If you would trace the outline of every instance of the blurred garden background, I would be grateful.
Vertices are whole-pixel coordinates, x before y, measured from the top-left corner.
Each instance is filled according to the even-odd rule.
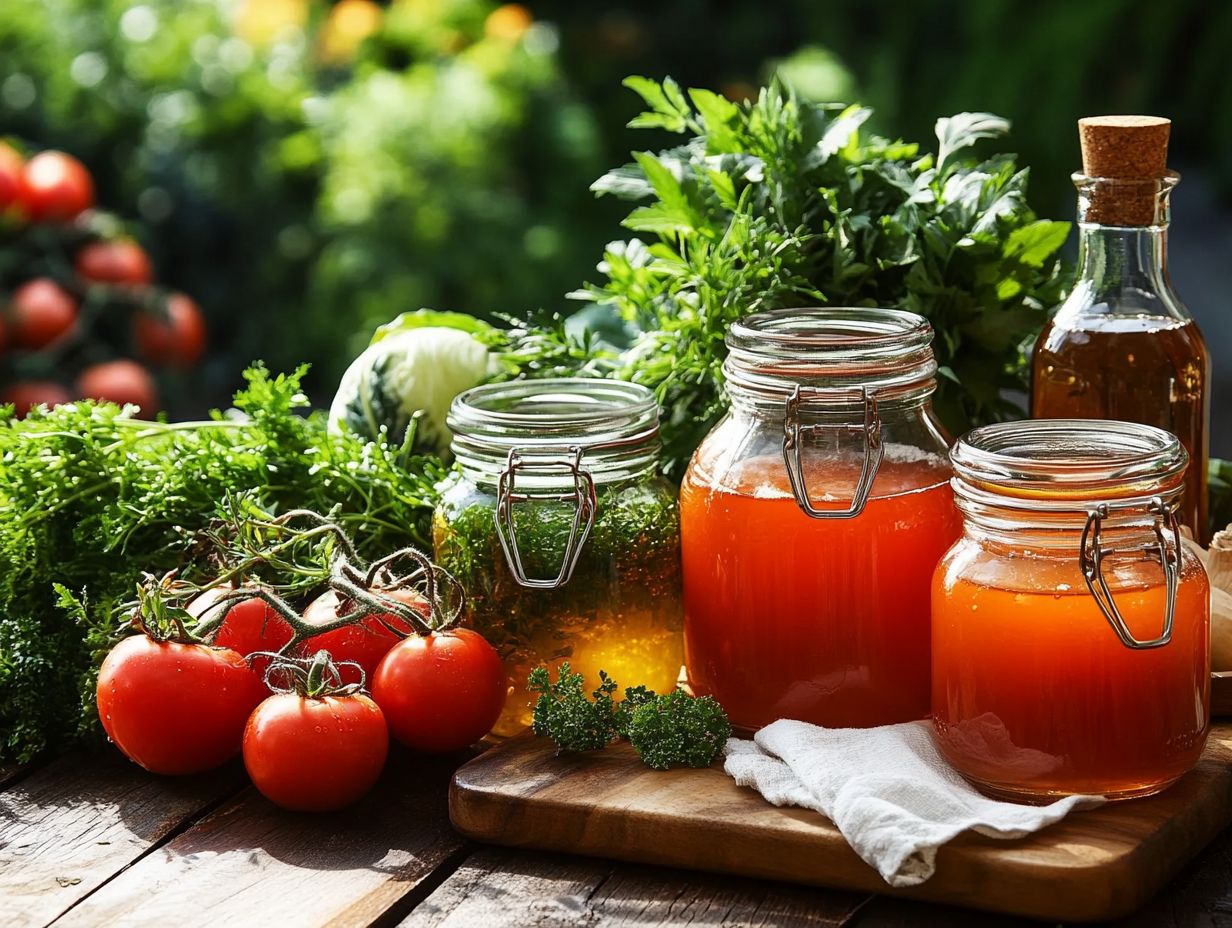
[[[804,98],[871,104],[875,132],[928,141],[937,117],[965,110],[988,110],[1013,120],[1009,149],[1032,169],[1031,199],[1040,216],[1072,219],[1075,198],[1068,177],[1079,164],[1075,119],[1100,112],[1148,112],[1173,118],[1172,162],[1185,178],[1174,199],[1173,277],[1204,329],[1216,359],[1216,410],[1232,393],[1232,319],[1224,305],[1232,221],[1232,85],[1223,59],[1232,42],[1232,5],[1203,2],[945,0],[941,2],[784,0],[772,4],[710,0],[547,1],[512,4],[470,0],[6,0],[0,4],[0,134],[28,150],[59,148],[83,160],[95,178],[98,205],[118,215],[152,258],[159,281],[196,299],[211,334],[205,362],[166,397],[172,415],[189,415],[226,401],[248,361],[262,357],[277,370],[312,361],[308,385],[315,401],[327,403],[342,371],[380,323],[421,305],[479,316],[574,309],[564,295],[592,277],[605,243],[617,237],[627,205],[590,194],[589,183],[653,139],[624,127],[642,104],[620,84],[627,74],[665,75],[741,100],[776,73]],[[1212,452],[1232,455],[1232,430],[1216,427]]]

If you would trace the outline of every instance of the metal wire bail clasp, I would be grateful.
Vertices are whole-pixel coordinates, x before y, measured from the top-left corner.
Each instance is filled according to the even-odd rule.
[[[812,519],[844,519],[859,515],[867,503],[873,483],[884,456],[881,427],[876,398],[864,387],[853,388],[849,391],[808,387],[796,385],[786,403],[784,423],[783,456],[792,491],[801,510]],[[853,494],[851,505],[845,509],[818,509],[812,505],[806,483],[802,461],[802,437],[827,430],[862,436],[863,456],[861,469]],[[833,398],[835,393],[856,393],[863,405],[863,424],[819,424],[803,425],[800,420],[801,408],[809,396]]]
[[[1135,504],[1111,505],[1103,502],[1090,511],[1081,538],[1081,566],[1086,585],[1122,644],[1131,649],[1142,650],[1160,647],[1168,644],[1172,636],[1181,560],[1181,534],[1176,516],[1161,497],[1152,497],[1148,509],[1155,517],[1153,528],[1156,540],[1152,544],[1115,548],[1104,548],[1101,536],[1102,524],[1112,509],[1132,508]],[[1166,598],[1162,632],[1157,638],[1143,641],[1135,637],[1118,610],[1103,572],[1103,559],[1110,554],[1148,552],[1158,549],[1166,584]],[[1171,547],[1165,533],[1172,535]]]
[[[597,504],[593,476],[581,467],[583,452],[580,447],[571,447],[567,454],[527,449],[510,449],[506,466],[499,476],[495,516],[497,534],[509,568],[516,581],[524,587],[539,589],[554,589],[564,585],[570,579],[595,519]],[[559,571],[554,578],[532,578],[527,576],[519,549],[514,520],[515,504],[529,501],[573,503],[574,512]],[[518,490],[517,483],[518,474],[538,477],[565,476],[570,478],[573,489],[563,492],[546,489]]]

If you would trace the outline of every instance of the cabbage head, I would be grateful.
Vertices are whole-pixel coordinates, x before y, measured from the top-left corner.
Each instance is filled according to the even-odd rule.
[[[330,409],[329,424],[334,431],[347,430],[367,440],[376,440],[385,429],[388,442],[402,444],[411,423],[415,420],[414,450],[448,458],[451,437],[444,420],[455,395],[486,380],[497,369],[494,357],[480,336],[492,330],[485,322],[460,314],[421,310],[416,313],[404,313],[393,322],[379,328],[372,342],[345,371]]]

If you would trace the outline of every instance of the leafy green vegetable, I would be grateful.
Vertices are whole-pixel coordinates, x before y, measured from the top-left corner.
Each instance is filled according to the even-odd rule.
[[[384,434],[393,442],[401,443],[415,421],[417,441],[421,449],[441,457],[448,457],[451,437],[444,420],[454,396],[488,379],[494,364],[487,346],[474,334],[487,324],[455,314],[432,313],[422,314],[406,314],[378,331],[371,345],[357,357],[344,373],[330,409],[330,424],[337,430],[345,429],[367,440],[374,440]],[[456,318],[467,319],[472,324],[464,327],[455,324]]]
[[[120,632],[116,606],[131,598],[142,571],[160,572],[179,566],[203,529],[224,512],[227,496],[241,495],[270,513],[303,507],[333,513],[368,558],[411,544],[426,545],[435,484],[445,473],[438,460],[409,454],[409,443],[397,446],[328,433],[323,414],[299,415],[307,401],[299,387],[304,370],[275,378],[258,366],[246,373],[247,387],[234,398],[239,415],[218,414],[205,423],[152,423],[129,419],[115,405],[81,402],[17,421],[9,408],[0,413],[0,689],[0,755],[25,759],[44,749],[60,747],[96,726],[92,695],[96,666]]]
[[[922,154],[918,145],[866,135],[861,127],[871,114],[869,108],[802,103],[777,84],[763,90],[755,102],[737,105],[708,90],[684,91],[674,82],[635,77],[625,81],[649,107],[629,125],[691,135],[684,145],[656,153],[636,152],[632,163],[605,174],[591,188],[597,193],[639,202],[623,223],[640,237],[611,243],[598,267],[604,279],[574,292],[573,297],[612,306],[638,334],[620,358],[614,375],[653,387],[667,410],[664,428],[668,471],[679,476],[692,451],[723,411],[721,364],[725,356],[724,335],[730,323],[755,310],[802,305],[875,305],[900,307],[921,313],[933,322],[941,374],[936,404],[942,418],[956,434],[977,423],[1021,414],[1001,393],[1025,385],[1024,344],[1034,337],[1064,288],[1056,254],[1070,225],[1036,219],[1026,204],[1027,175],[1008,154],[977,161],[965,155],[973,142],[1004,135],[1009,123],[990,114],[964,113],[937,121],[938,155]]]
[[[552,682],[548,670],[541,666],[531,671],[528,678],[528,690],[540,694],[534,707],[532,729],[535,734],[550,737],[562,750],[583,751],[597,750],[612,742],[616,737],[613,694],[617,684],[602,672],[600,686],[592,693],[592,699],[587,699],[584,690],[585,681],[582,675],[572,672],[567,661],[561,665],[556,682]]]
[[[721,706],[710,696],[695,698],[680,690],[641,703],[633,709],[628,725],[627,737],[643,761],[653,769],[664,770],[678,766],[700,768],[709,766],[722,749],[731,734],[731,725]]]
[[[587,751],[600,749],[620,738],[627,738],[643,761],[653,769],[664,770],[679,766],[706,767],[717,757],[732,730],[723,708],[711,697],[693,697],[679,689],[662,696],[643,686],[626,688],[624,700],[618,704],[612,699],[618,685],[605,672],[600,672],[601,683],[588,700],[585,694],[585,680],[565,662],[560,667],[556,682],[552,682],[546,666],[533,669],[528,677],[528,690],[540,694],[534,708],[532,729],[536,735],[550,737],[561,750]]]

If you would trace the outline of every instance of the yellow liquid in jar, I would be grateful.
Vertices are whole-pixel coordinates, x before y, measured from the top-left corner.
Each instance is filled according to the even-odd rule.
[[[621,697],[626,686],[645,685],[658,692],[669,692],[677,686],[683,660],[682,636],[678,622],[668,622],[657,612],[604,610],[593,617],[560,629],[533,642],[530,654],[523,652],[506,660],[505,664],[509,682],[509,692],[504,711],[493,730],[494,735],[505,737],[519,733],[531,724],[533,703],[537,697],[526,689],[527,676],[536,666],[547,665],[554,675],[560,665],[567,661],[573,671],[584,675],[588,692],[599,685],[601,669],[619,684]],[[572,650],[567,656],[561,656],[561,650]]]

